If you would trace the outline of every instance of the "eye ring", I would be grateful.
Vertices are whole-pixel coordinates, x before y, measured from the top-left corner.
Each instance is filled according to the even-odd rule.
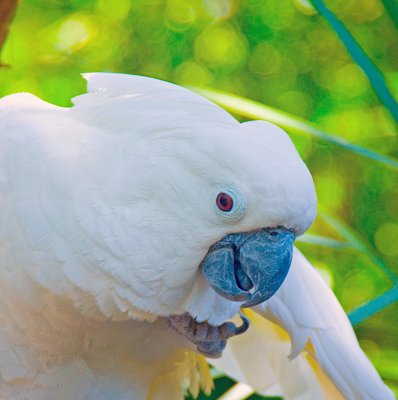
[[[232,209],[234,205],[234,202],[231,196],[228,194],[224,192],[220,192],[217,196],[216,201],[217,206],[221,211],[226,212],[230,212]]]
[[[229,223],[235,223],[241,219],[245,215],[246,211],[246,199],[243,193],[239,188],[234,185],[230,184],[231,185],[222,185],[218,186],[216,190],[213,195],[213,202],[214,208],[217,214],[224,222]]]

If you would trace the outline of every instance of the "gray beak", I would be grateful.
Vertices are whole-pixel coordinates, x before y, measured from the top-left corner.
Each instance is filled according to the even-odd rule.
[[[220,295],[232,301],[244,301],[243,307],[252,307],[265,301],[275,294],[283,282],[288,272],[291,263],[295,236],[293,232],[282,227],[266,228],[254,231],[230,234],[211,246],[201,265],[202,272],[211,287]]]

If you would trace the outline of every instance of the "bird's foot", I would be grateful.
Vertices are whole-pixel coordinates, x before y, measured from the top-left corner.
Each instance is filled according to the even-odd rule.
[[[220,357],[226,345],[229,338],[243,333],[249,328],[249,321],[244,315],[240,314],[240,316],[243,322],[241,326],[237,327],[233,322],[226,322],[217,327],[211,325],[207,322],[198,322],[188,313],[178,315],[173,315],[167,318],[167,322],[170,327],[183,336],[191,342],[196,345],[198,351],[207,357],[215,358]]]

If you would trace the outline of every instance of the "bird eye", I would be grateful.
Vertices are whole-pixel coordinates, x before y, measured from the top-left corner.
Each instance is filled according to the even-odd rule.
[[[226,193],[222,192],[218,194],[216,201],[217,205],[220,210],[224,212],[228,212],[232,210],[234,203],[232,197]]]
[[[220,186],[217,188],[213,195],[216,198],[213,204],[217,214],[224,222],[229,223],[235,223],[239,220],[244,216],[246,211],[245,202],[245,197],[239,188],[231,184],[230,185]]]

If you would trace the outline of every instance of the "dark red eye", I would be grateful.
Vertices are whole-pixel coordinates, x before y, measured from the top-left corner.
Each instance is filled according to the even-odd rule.
[[[231,210],[233,206],[233,200],[231,196],[225,193],[222,192],[218,194],[216,201],[218,208],[222,211],[227,212],[231,211]]]

